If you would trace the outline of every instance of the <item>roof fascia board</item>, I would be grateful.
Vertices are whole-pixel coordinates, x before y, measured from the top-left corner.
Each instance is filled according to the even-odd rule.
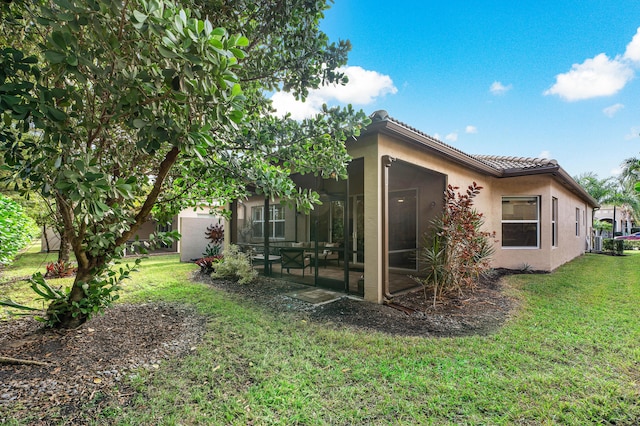
[[[580,185],[563,169],[560,166],[557,174],[565,183],[571,190],[582,198],[589,203],[593,207],[598,208],[601,206],[595,198],[594,198]]]
[[[542,174],[549,174],[575,194],[594,207],[600,207],[597,201],[564,170],[559,165],[541,168],[531,169],[516,169],[504,170],[504,178],[513,177],[528,176]]]
[[[372,123],[368,126],[365,133],[376,132],[398,137],[404,141],[425,148],[439,156],[449,159],[457,163],[485,174],[497,177],[502,177],[502,172],[475,159],[467,154],[438,142],[434,139],[428,137],[403,126],[390,120],[383,120]]]
[[[565,171],[558,165],[527,169],[516,169],[498,170],[454,148],[450,147],[420,133],[405,127],[391,120],[373,121],[361,134],[366,135],[376,132],[398,137],[404,141],[427,149],[435,154],[453,161],[464,166],[494,177],[501,178],[547,174],[554,176],[572,192],[594,207],[599,207],[599,203]]]

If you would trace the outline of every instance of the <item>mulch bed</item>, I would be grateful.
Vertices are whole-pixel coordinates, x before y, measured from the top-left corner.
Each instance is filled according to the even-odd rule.
[[[421,289],[394,297],[392,301],[396,308],[390,306],[366,302],[346,296],[334,302],[316,306],[285,296],[290,292],[308,287],[295,283],[261,277],[257,282],[242,286],[229,281],[213,280],[206,275],[198,274],[197,280],[236,295],[245,300],[249,299],[258,305],[277,313],[294,312],[311,321],[321,322],[331,326],[341,326],[380,332],[395,335],[431,337],[452,337],[470,335],[483,335],[494,332],[506,321],[515,306],[515,301],[503,293],[500,282],[500,277],[513,271],[498,270],[491,276],[482,280],[474,292],[461,295],[451,295],[437,303],[434,308],[430,294],[426,296]]]
[[[153,370],[158,369],[162,361],[186,354],[195,349],[205,331],[206,319],[199,316],[190,308],[164,304],[149,304],[135,305],[117,304],[102,315],[96,316],[76,330],[59,330],[43,329],[42,324],[31,318],[27,318],[0,323],[0,356],[48,362],[50,366],[18,365],[0,365],[0,425],[9,419],[8,414],[21,417],[36,415],[29,423],[35,425],[62,424],[83,424],[82,418],[109,404],[124,405],[134,393],[126,379],[136,375],[139,368]]]

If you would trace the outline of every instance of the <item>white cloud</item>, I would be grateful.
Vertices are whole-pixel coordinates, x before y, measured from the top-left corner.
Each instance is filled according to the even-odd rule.
[[[603,52],[593,58],[585,60],[582,64],[574,64],[569,72],[562,74],[556,75],[556,82],[551,88],[544,92],[545,95],[557,95],[568,101],[582,100],[596,97],[613,95],[622,89],[633,77],[634,73],[630,66],[618,57],[614,59],[609,59]]]
[[[552,159],[551,152],[547,150],[544,150],[539,154],[537,158],[546,159]]]
[[[452,142],[456,142],[458,139],[458,134],[457,132],[454,132],[447,134],[445,137],[446,140]]]
[[[632,39],[632,41],[627,45],[626,50],[624,56],[625,59],[635,62],[640,62],[640,28],[638,28],[636,33]]]
[[[623,89],[628,82],[634,78],[635,74],[634,68],[640,65],[640,26],[632,39],[627,45],[624,55],[617,55],[613,58],[609,58],[604,52],[592,58],[586,59],[582,64],[573,64],[570,71],[557,75],[555,84],[545,91],[543,95],[557,95],[568,101],[574,101],[613,95]],[[605,114],[611,116],[621,108],[605,111]]]
[[[512,85],[510,84],[506,86],[501,83],[502,82],[496,81],[494,82],[493,82],[489,89],[492,94],[497,95],[501,95],[512,89]]]
[[[634,128],[631,128],[629,134],[625,135],[625,140],[631,140],[639,137],[640,135],[640,128],[636,127],[632,127]]]
[[[323,102],[317,102],[317,100],[310,97],[304,102],[297,101],[292,94],[285,92],[277,92],[271,98],[273,105],[277,112],[276,115],[283,116],[287,113],[291,113],[291,117],[295,120],[299,120],[308,117],[312,116],[320,111]]]
[[[272,97],[273,105],[280,117],[290,112],[293,119],[300,119],[314,115],[320,111],[322,105],[331,103],[365,105],[373,103],[377,97],[397,93],[397,89],[389,76],[381,74],[375,71],[369,71],[357,66],[351,66],[338,69],[345,73],[349,80],[347,85],[337,85],[325,86],[311,91],[305,102],[296,101],[291,94],[284,92],[277,92]]]
[[[438,140],[442,140],[441,135],[439,133],[435,133],[433,136],[433,138],[434,138]]]
[[[611,118],[620,110],[625,107],[624,106],[624,105],[620,103],[616,103],[616,104],[610,106],[603,109],[603,113],[607,116]]]
[[[467,134],[475,134],[478,132],[476,126],[471,125],[467,125],[465,131]]]

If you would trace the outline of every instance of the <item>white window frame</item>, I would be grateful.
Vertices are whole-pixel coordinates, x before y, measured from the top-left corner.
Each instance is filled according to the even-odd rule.
[[[552,196],[552,210],[551,215],[552,237],[552,247],[558,247],[558,198]]]
[[[284,240],[286,231],[285,220],[285,207],[281,205],[269,205],[269,211],[270,215],[269,220],[269,224],[270,230],[269,235],[269,239],[274,240]],[[261,235],[254,235],[253,238],[264,238],[264,225],[265,219],[264,210],[264,206],[253,206],[252,209],[251,216],[254,228],[258,223],[261,231]],[[282,235],[276,235],[277,224],[282,224],[281,228],[282,230]],[[278,217],[274,220],[274,216]],[[257,219],[258,213],[259,211],[259,216]],[[276,210],[278,214],[276,215]]]
[[[501,230],[503,224],[536,224],[536,245],[526,246],[504,246],[504,239],[502,239],[501,249],[540,249],[541,231],[540,211],[541,205],[541,195],[521,195],[519,196],[502,196],[501,201]],[[536,209],[537,217],[535,220],[529,219],[525,220],[503,219],[502,203],[507,199],[531,199],[535,197],[536,203]]]
[[[576,210],[575,217],[575,233],[576,237],[579,237],[580,235],[580,216],[581,218],[580,208],[578,207],[576,207],[575,212]]]

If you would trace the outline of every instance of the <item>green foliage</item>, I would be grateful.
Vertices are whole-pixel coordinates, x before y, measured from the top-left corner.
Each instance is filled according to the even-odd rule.
[[[120,258],[124,246],[153,212],[159,218],[170,217],[186,206],[214,200],[223,203],[246,195],[249,184],[259,192],[288,200],[306,210],[319,200],[317,193],[296,188],[289,176],[292,171],[344,177],[349,159],[343,141],[357,134],[368,121],[363,112],[347,108],[324,109],[317,117],[300,122],[272,117],[267,91],[285,89],[304,99],[309,89],[325,84],[344,83],[344,77],[335,69],[345,64],[349,43],[331,44],[318,26],[327,2],[294,0],[285,4],[265,0],[229,2],[178,2],[170,0],[134,0],[122,3],[105,0],[66,0],[50,2],[18,2],[2,8],[7,18],[0,23],[0,37],[10,47],[0,50],[0,144],[9,181],[18,185],[22,192],[38,191],[55,205],[63,235],[72,247],[78,263],[78,274],[68,300],[76,304],[88,297],[80,286],[96,277],[104,277],[112,261]]]
[[[595,219],[593,223],[593,228],[600,231],[611,231],[613,227],[612,223],[606,221],[602,221],[597,219]]]
[[[608,251],[617,255],[622,255],[624,251],[625,240],[617,240],[608,238],[610,239],[603,239],[603,250]]]
[[[619,207],[624,206],[636,216],[640,215],[640,200],[637,193],[634,188],[638,171],[638,161],[634,158],[623,161],[623,171],[620,177],[616,178],[610,177],[611,178],[600,179],[593,173],[587,173],[577,176],[575,179],[598,203]]]
[[[530,273],[534,270],[533,269],[528,263],[522,263],[517,270],[521,273]]]
[[[623,248],[625,251],[628,250],[636,250],[640,249],[640,241],[638,240],[622,240],[624,241]]]
[[[31,239],[39,233],[39,231],[33,219],[27,216],[21,206],[0,193],[0,265],[10,263],[15,255],[28,244]]]
[[[64,277],[73,276],[77,271],[77,266],[71,262],[67,262],[59,260],[59,261],[47,264],[46,271],[44,278],[60,278]]]
[[[214,245],[210,243],[205,247],[205,252],[201,254],[206,257],[211,257],[219,255],[221,251],[221,245]]]
[[[224,250],[223,257],[212,265],[213,271],[210,277],[217,279],[221,279],[225,278],[237,280],[238,284],[247,284],[253,281],[257,277],[257,272],[253,268],[250,256],[247,254],[240,251],[237,245],[231,245]]]
[[[416,279],[425,286],[425,297],[427,285],[433,287],[433,302],[435,307],[437,298],[446,293],[455,291],[460,293],[466,289],[473,289],[480,274],[489,269],[493,248],[489,239],[495,234],[481,230],[484,220],[482,214],[473,209],[473,199],[479,194],[482,187],[473,182],[467,189],[466,194],[456,193],[457,188],[449,185],[445,193],[445,210],[441,218],[437,219],[433,222],[431,231],[425,238],[423,246],[419,253],[419,257],[426,273],[426,277]]]
[[[223,259],[223,255],[217,253],[213,255],[206,256],[195,261],[194,263],[200,267],[202,273],[210,274],[214,271],[217,264]]]
[[[615,190],[615,182],[610,178],[600,179],[595,173],[590,172],[588,173],[584,173],[575,177],[576,182],[580,184],[598,203],[602,203],[610,199]]]
[[[90,281],[84,282],[80,285],[85,297],[78,300],[72,300],[72,288],[68,287],[64,289],[50,286],[44,276],[38,272],[29,279],[31,289],[40,297],[36,300],[41,300],[48,304],[45,315],[35,318],[51,327],[59,325],[64,319],[70,317],[76,319],[82,318],[84,320],[89,319],[92,315],[102,312],[119,298],[118,292],[121,288],[120,284],[126,279],[130,278],[130,273],[136,271],[142,259],[136,258],[132,267],[128,264],[112,269],[105,269],[103,275],[98,275],[91,277]],[[36,309],[15,302],[11,300],[0,301],[1,306],[22,310],[32,311]],[[78,325],[85,321],[80,321]]]

